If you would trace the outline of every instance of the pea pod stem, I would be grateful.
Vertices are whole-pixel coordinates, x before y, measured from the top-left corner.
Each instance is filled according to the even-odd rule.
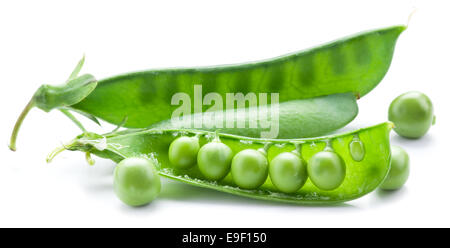
[[[16,151],[16,146],[18,134],[22,125],[23,122],[30,111],[32,109],[37,106],[36,105],[36,98],[37,97],[33,96],[23,110],[16,121],[10,138],[10,142],[8,145],[11,151]],[[80,128],[83,132],[87,132],[86,130],[79,120],[75,119],[77,118],[71,114],[69,110],[64,108],[62,108],[58,109]]]
[[[21,126],[25,118],[32,108],[36,107],[46,112],[48,112],[54,109],[58,109],[72,121],[84,132],[87,132],[82,125],[69,111],[74,111],[79,113],[99,124],[95,116],[72,108],[71,106],[81,101],[93,92],[92,91],[97,87],[97,81],[91,74],[86,74],[79,76],[78,75],[84,63],[84,56],[78,63],[65,83],[60,85],[49,85],[45,84],[40,86],[33,95],[18,118],[13,129],[9,144],[8,145],[12,152],[16,150],[17,137]]]
[[[93,158],[92,160],[91,154],[90,152],[86,152],[85,157],[86,160],[89,165],[92,166],[95,164],[95,160]]]
[[[15,151],[16,151],[16,143],[18,134],[21,126],[24,120],[31,109],[35,106],[35,101],[33,96],[32,98],[25,107],[18,118],[14,126],[10,140],[9,146],[10,150]]]
[[[46,159],[46,162],[49,163],[53,160],[54,156],[55,157],[62,152],[66,150],[67,150],[66,146],[62,145],[62,146],[56,148],[50,153],[48,155]]]

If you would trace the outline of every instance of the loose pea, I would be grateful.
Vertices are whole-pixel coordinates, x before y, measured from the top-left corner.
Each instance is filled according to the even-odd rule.
[[[142,158],[131,157],[123,160],[118,164],[114,171],[114,190],[119,199],[129,206],[139,206],[147,204],[156,198],[160,191],[161,185],[159,176],[152,161]]]
[[[388,190],[395,190],[400,188],[404,185],[407,180],[409,176],[409,156],[405,150],[398,146],[391,146],[391,168],[385,180],[380,187],[381,189]]]
[[[197,162],[199,169],[203,175],[207,178],[211,180],[219,180],[225,177],[228,173],[230,169],[231,163],[233,156],[232,150],[226,145],[220,142],[213,141],[207,144],[200,148],[197,158]]]
[[[199,141],[197,137],[187,137],[183,136],[178,138],[171,143],[169,147],[169,151],[168,156],[170,162],[176,167],[180,169],[187,169],[195,165],[197,160],[197,154],[199,150]]]
[[[307,167],[306,163],[299,155],[292,152],[285,152],[278,155],[270,162],[269,171],[270,178],[273,184],[281,191],[285,193],[293,193],[299,190],[305,183],[307,179]]]
[[[334,152],[330,151],[321,151],[312,156],[309,161],[307,168],[308,174],[310,178],[314,185],[323,190],[333,190],[339,187],[342,183],[345,178],[346,172],[346,168],[345,163],[339,155]]]
[[[390,105],[389,110],[388,119],[395,124],[394,131],[401,136],[408,138],[418,138],[425,135],[434,121],[433,108],[431,100],[424,94],[420,92],[412,91],[403,94],[394,99]]]
[[[232,161],[231,169],[231,173],[234,181],[239,187],[246,189],[255,189],[262,185],[265,181],[268,175],[268,162],[266,156],[262,152],[252,149],[247,149],[242,151],[241,151],[235,155]]]

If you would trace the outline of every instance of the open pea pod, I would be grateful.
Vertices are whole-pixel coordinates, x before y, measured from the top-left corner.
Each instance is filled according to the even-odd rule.
[[[318,138],[288,140],[284,139],[259,139],[201,131],[179,130],[143,130],[135,132],[126,131],[101,135],[90,133],[82,134],[65,146],[63,149],[86,152],[118,162],[129,157],[145,157],[154,161],[161,175],[165,177],[197,186],[252,198],[274,201],[279,201],[303,204],[329,204],[347,201],[358,198],[376,189],[386,176],[390,168],[390,153],[389,134],[393,124],[388,122],[346,133]],[[197,137],[201,146],[218,139],[230,148],[235,156],[238,152],[248,149],[265,149],[267,159],[270,163],[276,156],[283,152],[298,151],[303,160],[308,161],[316,154],[325,150],[331,150],[341,158],[346,168],[345,177],[340,185],[332,190],[324,190],[319,188],[308,178],[305,184],[297,191],[293,193],[283,193],[272,183],[270,177],[266,178],[264,183],[255,189],[244,189],[237,186],[230,171],[222,180],[209,180],[200,172],[198,164],[188,169],[179,169],[170,162],[168,155],[169,147],[174,140],[182,136]],[[50,155],[51,159],[56,153]]]

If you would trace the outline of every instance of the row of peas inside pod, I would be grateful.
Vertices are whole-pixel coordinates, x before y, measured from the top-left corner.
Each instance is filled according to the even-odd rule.
[[[155,198],[160,189],[159,175],[178,181],[198,186],[252,198],[301,204],[331,204],[356,199],[376,189],[384,181],[385,189],[392,189],[403,183],[399,177],[400,173],[391,171],[388,176],[392,156],[392,163],[403,164],[408,156],[397,159],[400,150],[389,146],[389,132],[393,126],[390,122],[346,133],[311,139],[277,140],[257,139],[202,131],[174,130],[157,130],[151,129],[136,131],[126,131],[101,135],[84,134],[77,137],[74,142],[65,147],[69,150],[88,152],[118,162],[114,175],[115,193],[126,203],[133,206],[147,203]],[[108,144],[104,147],[98,147],[99,139]]]
[[[197,165],[199,170],[205,178],[209,180],[218,181],[230,174],[234,183],[239,187],[243,189],[256,189],[263,185],[269,177],[273,185],[280,191],[284,193],[293,193],[298,191],[305,183],[308,177],[316,187],[322,190],[333,190],[339,187],[342,183],[346,174],[346,166],[344,160],[333,149],[328,142],[324,150],[315,154],[306,162],[301,155],[301,144],[295,144],[296,149],[289,152],[283,152],[275,156],[269,163],[266,150],[264,148],[256,149],[246,149],[234,154],[230,147],[223,143],[216,137],[210,142],[200,147],[198,137],[193,137],[183,136],[174,140],[170,145],[168,153],[168,157],[171,164],[179,169],[188,169]],[[350,154],[355,161],[361,161],[364,157],[365,152],[363,143],[359,139],[356,134],[349,145]]]

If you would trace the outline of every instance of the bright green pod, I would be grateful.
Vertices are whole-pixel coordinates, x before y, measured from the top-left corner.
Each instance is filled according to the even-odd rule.
[[[146,130],[117,132],[101,135],[90,133],[82,134],[63,147],[66,149],[87,152],[118,162],[128,157],[142,156],[152,159],[156,165],[160,175],[175,180],[198,186],[252,198],[275,201],[280,201],[304,204],[328,204],[347,201],[358,198],[374,190],[383,182],[390,168],[390,155],[389,133],[392,127],[392,123],[383,123],[378,125],[346,133],[315,138],[287,140],[283,139],[259,139],[195,130],[156,130],[152,129]],[[230,171],[222,180],[212,181],[204,176],[196,165],[188,169],[179,169],[170,163],[168,157],[168,150],[170,145],[175,139],[186,136],[190,137],[197,136],[201,147],[217,137],[236,154],[247,149],[257,150],[264,149],[267,154],[267,159],[269,163],[281,153],[290,152],[296,149],[298,145],[302,143],[300,153],[303,160],[309,161],[314,155],[323,151],[328,145],[344,161],[346,168],[346,176],[342,183],[335,189],[331,191],[320,189],[309,180],[297,191],[293,193],[286,193],[278,189],[268,177],[263,184],[255,189],[243,189],[234,182]],[[357,134],[359,139],[365,146],[365,158],[360,162],[354,161],[349,151],[349,144]]]
[[[76,111],[92,119],[100,118],[108,122],[130,128],[144,128],[161,121],[170,119],[175,110],[179,109],[180,99],[174,101],[174,96],[179,93],[184,95],[191,104],[188,109],[203,113],[210,108],[211,100],[206,99],[208,95],[222,103],[222,109],[234,109],[235,105],[250,106],[249,98],[257,101],[250,104],[259,105],[270,104],[272,100],[272,93],[277,93],[278,100],[281,102],[349,92],[362,97],[372,90],[382,79],[387,72],[391,62],[397,38],[407,28],[404,26],[394,26],[360,33],[309,49],[262,61],[231,65],[213,66],[198,68],[160,69],[125,74],[97,81],[91,75],[77,76],[83,63],[84,58],[74,70],[66,84],[57,87],[45,85],[38,90],[17,120],[9,145],[11,149],[15,150],[17,134],[26,115],[34,106],[47,111],[54,109],[62,109],[66,115],[81,127],[79,123],[67,110]],[[227,94],[241,94],[240,100],[233,100],[231,104],[226,104]],[[263,93],[268,93],[269,98],[262,98]],[[196,111],[194,106],[200,105]]]
[[[124,117],[129,117],[124,127],[142,128],[163,120],[171,119],[171,115],[178,106],[170,104],[174,94],[181,92],[186,93],[194,105],[194,85],[202,85],[201,98],[210,93],[218,93],[224,101],[227,93],[254,93],[258,99],[260,93],[279,93],[279,102],[340,93],[351,92],[362,97],[372,90],[382,79],[388,70],[393,56],[394,49],[398,36],[405,30],[406,26],[394,26],[386,28],[364,32],[306,50],[262,61],[231,65],[190,68],[151,70],[126,74],[100,80],[95,91],[73,107],[115,124],[121,123]],[[207,110],[210,106],[203,106],[203,111]]]
[[[318,137],[331,132],[344,126],[353,120],[356,116],[358,112],[358,107],[356,101],[356,97],[350,93],[341,93],[337,94],[307,99],[296,100],[280,103],[277,109],[279,114],[276,118],[266,119],[270,115],[273,110],[273,106],[269,105],[258,107],[254,107],[232,110],[201,113],[185,116],[177,122],[172,122],[172,120],[166,120],[151,126],[148,128],[161,129],[195,129],[209,131],[219,132],[223,134],[230,134],[255,138],[271,138],[284,139]],[[230,113],[236,117],[232,119],[231,127],[226,127]],[[215,125],[215,121],[212,117],[222,121],[220,127]],[[197,122],[202,124],[198,127],[194,126]]]
[[[342,93],[331,95],[318,97],[307,99],[295,100],[279,103],[278,110],[279,115],[275,117],[271,116],[274,111],[273,106],[269,105],[258,107],[254,107],[204,113],[199,113],[184,117],[178,122],[172,122],[172,120],[167,120],[151,126],[152,128],[161,129],[175,129],[179,128],[190,129],[196,129],[208,131],[216,131],[225,134],[232,134],[242,136],[258,138],[265,137],[283,139],[315,137],[324,135],[343,127],[353,120],[358,113],[358,108],[355,95],[351,93]],[[236,117],[232,119],[231,127],[227,127],[228,117],[233,114]],[[222,120],[220,126],[216,125],[215,120]],[[194,126],[197,122],[202,124],[198,127]]]

